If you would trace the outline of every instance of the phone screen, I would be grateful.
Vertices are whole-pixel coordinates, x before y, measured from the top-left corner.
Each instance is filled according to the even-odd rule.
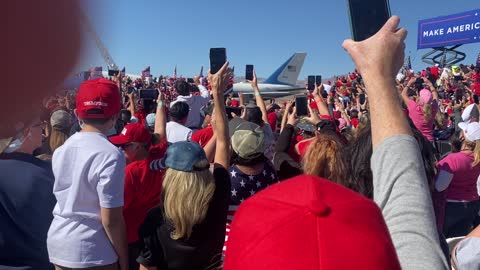
[[[214,74],[218,72],[225,63],[226,61],[226,49],[224,48],[211,48],[210,51],[210,70],[211,74]]]
[[[308,114],[308,110],[307,97],[305,96],[296,96],[295,98],[295,102],[296,112],[297,116],[307,116]]]
[[[108,76],[115,76],[119,74],[119,70],[108,70]]]
[[[348,0],[348,4],[350,19],[351,29],[352,33],[352,37],[354,41],[361,41],[367,39],[375,34],[382,28],[385,23],[390,17],[390,11],[389,4],[388,0]]]
[[[315,87],[315,76],[308,76],[307,83],[307,89],[311,91],[313,91]]]
[[[238,116],[239,117],[241,116],[242,112],[242,108],[240,107],[233,107],[227,106],[226,108],[226,112],[229,119],[233,118],[233,116],[231,114],[232,112]]]
[[[249,81],[253,80],[253,74],[254,66],[252,65],[246,65],[246,72],[245,76],[246,80],[251,80]]]
[[[359,97],[359,101],[361,105],[365,104],[365,100],[366,102],[365,98],[365,94],[360,94]]]
[[[315,81],[318,87],[319,86],[322,84],[322,76],[321,75],[317,75],[316,77],[315,75]]]
[[[158,98],[158,91],[154,89],[144,89],[139,92],[139,95],[140,99],[150,100],[154,100]]]
[[[133,87],[128,87],[127,89],[127,93],[130,94],[133,92],[134,92],[135,88]]]

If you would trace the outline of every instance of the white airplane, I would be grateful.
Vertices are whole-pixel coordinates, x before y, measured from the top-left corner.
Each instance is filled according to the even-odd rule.
[[[298,90],[305,91],[305,87],[296,85],[298,77],[303,66],[306,55],[306,53],[300,52],[294,54],[271,75],[264,81],[258,84],[262,97],[271,98],[278,98],[294,94],[300,92]],[[243,93],[245,95],[254,95],[253,90],[249,82],[241,82],[234,84],[232,89],[228,91],[228,94],[233,92],[235,97],[239,93]]]

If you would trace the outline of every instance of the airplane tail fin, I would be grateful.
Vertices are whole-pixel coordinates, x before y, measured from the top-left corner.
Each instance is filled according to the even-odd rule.
[[[272,74],[262,83],[269,84],[296,85],[297,81],[299,75],[305,60],[306,53],[296,53],[291,57]]]

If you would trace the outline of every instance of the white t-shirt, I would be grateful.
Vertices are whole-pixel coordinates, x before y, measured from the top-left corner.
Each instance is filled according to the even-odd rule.
[[[192,130],[180,124],[173,121],[171,121],[166,124],[167,140],[169,143],[173,143],[181,141],[187,141],[191,139],[192,134]]]
[[[53,192],[57,200],[53,213],[54,218],[48,232],[47,245],[50,261],[57,265],[70,268],[82,268],[105,265],[115,263],[118,259],[113,247],[102,225],[100,212],[102,208],[115,208],[123,206],[124,199],[123,194],[125,170],[125,158],[118,148],[111,144],[103,134],[88,132],[78,132],[71,137],[59,148],[54,152],[52,160],[52,167],[55,179]]]

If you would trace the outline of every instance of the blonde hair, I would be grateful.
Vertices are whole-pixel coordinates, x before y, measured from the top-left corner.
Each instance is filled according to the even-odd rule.
[[[169,168],[166,172],[162,185],[163,189],[162,193],[163,201],[163,205],[165,212],[165,218],[172,223],[174,229],[170,236],[174,241],[183,238],[188,239],[192,233],[193,226],[197,224],[201,224],[204,220],[208,211],[209,205],[215,191],[215,182],[212,173],[207,169],[199,171],[185,172],[176,170]],[[196,164],[196,168],[206,164]],[[200,163],[208,162],[209,161],[203,160]]]
[[[480,164],[480,143],[469,141],[469,140],[465,138],[464,143],[467,147],[471,148],[474,156],[474,160],[472,164],[472,167],[474,167]]]
[[[428,103],[425,103],[422,108],[423,114],[425,120],[428,121],[432,120],[433,116],[432,115],[432,104]]]
[[[308,147],[306,154],[302,161],[303,172],[306,174],[322,177],[336,183],[344,185],[344,184],[347,179],[345,175],[346,169],[346,165],[342,155],[342,150],[341,143],[331,136],[322,134],[314,139]]]
[[[51,130],[49,143],[51,150],[52,153],[58,148],[63,145],[68,138],[69,136],[66,132],[53,128]]]
[[[480,143],[475,143],[474,152],[473,150],[474,156],[474,162],[472,163],[472,167],[474,167],[478,165],[479,163],[480,165]]]
[[[440,129],[444,128],[444,124],[445,118],[443,113],[439,110],[435,116],[435,122],[436,126]]]

